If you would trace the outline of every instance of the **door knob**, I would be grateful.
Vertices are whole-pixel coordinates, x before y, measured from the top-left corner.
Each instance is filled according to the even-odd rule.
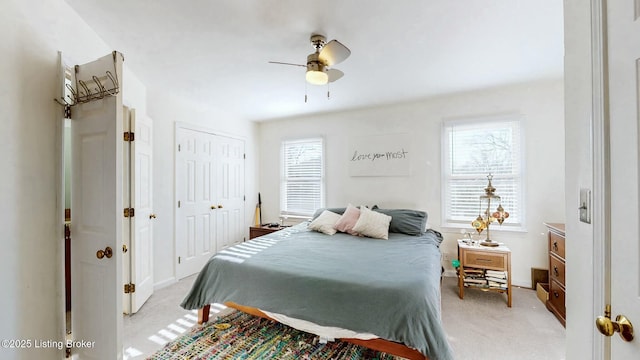
[[[123,243],[122,248],[123,253],[127,253],[128,251],[128,249],[125,243],[124,245]]]
[[[113,251],[111,247],[106,247],[105,250],[98,250],[96,254],[96,255],[98,259],[102,259],[106,256],[107,258],[111,258],[113,254]]]
[[[630,321],[623,315],[617,315],[615,321],[611,321],[611,307],[608,303],[605,308],[605,312],[604,316],[598,316],[596,319],[596,327],[603,335],[608,336],[612,336],[615,332],[619,332],[620,336],[623,340],[628,342],[632,341],[634,337],[633,332],[633,327]]]
[[[222,205],[218,205],[218,208],[223,208],[223,206]]]
[[[155,219],[156,218],[156,214],[152,213],[149,215],[149,219]]]
[[[211,208],[212,210],[218,208],[214,205],[212,205]]]

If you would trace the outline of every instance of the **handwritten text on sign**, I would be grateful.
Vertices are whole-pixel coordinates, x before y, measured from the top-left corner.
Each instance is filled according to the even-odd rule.
[[[351,176],[406,176],[410,175],[410,163],[409,159],[410,151],[409,134],[390,134],[388,135],[378,135],[358,137],[354,137],[350,139],[350,143],[349,172]]]

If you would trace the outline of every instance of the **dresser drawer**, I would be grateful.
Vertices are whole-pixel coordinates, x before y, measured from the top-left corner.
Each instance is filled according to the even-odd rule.
[[[550,257],[550,274],[551,278],[555,280],[564,286],[565,284],[565,263],[552,254]]]
[[[471,267],[481,268],[486,269],[505,270],[507,263],[507,253],[495,253],[476,251],[470,251],[468,252],[464,252],[463,257],[464,255],[464,266]]]
[[[565,291],[557,281],[553,280],[550,283],[549,297],[548,301],[553,309],[564,319],[566,318],[565,295]]]
[[[549,251],[554,254],[558,255],[560,258],[565,259],[565,237],[550,231],[549,234]]]

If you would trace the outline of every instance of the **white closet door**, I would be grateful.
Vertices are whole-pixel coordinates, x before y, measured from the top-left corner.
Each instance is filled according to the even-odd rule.
[[[216,200],[218,204],[216,211],[217,218],[218,240],[218,250],[222,249],[244,240],[245,235],[244,212],[245,197],[244,170],[245,156],[243,140],[220,136],[216,136],[216,153],[217,167]]]
[[[131,283],[135,285],[135,290],[130,294],[131,313],[136,313],[153,293],[153,223],[156,216],[153,212],[152,189],[152,181],[153,175],[152,170],[152,122],[150,118],[143,116],[137,116],[135,110],[130,111],[130,130],[134,132],[135,140],[130,142],[131,146],[131,173],[130,182],[132,191],[131,196],[131,205],[135,210],[135,215],[132,219],[132,237],[129,251],[131,262]]]
[[[180,279],[198,272],[216,251],[215,210],[217,206],[213,197],[215,193],[214,188],[215,174],[214,135],[185,128],[177,128],[176,185],[177,208],[176,213],[176,250],[177,254],[176,277]]]
[[[82,359],[122,359],[122,353],[122,294],[122,252],[117,250],[122,246],[122,224],[123,212],[122,189],[122,92],[116,95],[74,106],[72,116],[72,182],[71,187],[72,199],[71,240],[72,336],[75,340],[88,342],[92,345],[71,348],[74,357]],[[87,83],[93,90],[92,76],[103,77],[107,71],[122,80],[122,55],[115,52],[93,62],[76,67],[76,76]],[[113,255],[98,257],[98,251],[109,252]]]

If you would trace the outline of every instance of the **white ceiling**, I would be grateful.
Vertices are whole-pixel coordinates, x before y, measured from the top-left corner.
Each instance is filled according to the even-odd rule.
[[[314,113],[344,110],[409,101],[437,95],[540,79],[561,78],[563,71],[563,2],[559,0],[408,0],[397,1],[369,0],[333,0],[313,1],[291,0],[66,0],[106,43],[124,54],[126,65],[150,88],[160,88],[179,96],[188,97],[239,117],[257,121]],[[330,85],[331,99],[326,98],[327,86],[305,85],[303,67],[268,64],[268,60],[305,64],[307,55],[314,51],[308,40],[312,33],[322,33],[329,39],[337,39],[352,50],[351,57],[334,67],[343,71],[346,76]],[[307,91],[308,103],[303,102]]]

